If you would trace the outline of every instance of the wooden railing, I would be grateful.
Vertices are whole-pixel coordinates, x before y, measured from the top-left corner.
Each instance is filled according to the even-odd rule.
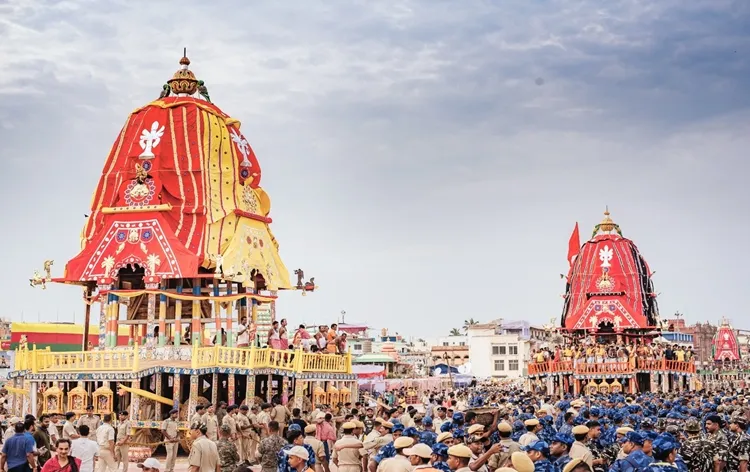
[[[205,368],[213,366],[254,369],[263,368],[273,368],[290,371],[301,372],[339,373],[351,373],[351,354],[340,355],[307,353],[301,350],[278,350],[267,348],[232,348],[219,346],[194,348],[191,361],[192,368]]]
[[[129,371],[134,372],[139,369],[138,344],[129,349],[101,351],[61,352],[51,352],[49,347],[43,350],[37,350],[35,345],[31,350],[24,349],[16,351],[15,370],[29,370],[33,373],[48,372],[93,372],[116,371]]]
[[[685,362],[661,359],[656,360],[636,359],[635,362],[631,361],[603,363],[587,363],[581,360],[576,364],[572,361],[551,361],[539,363],[537,362],[532,362],[528,364],[528,375],[546,375],[558,373],[593,374],[632,374],[635,370],[656,371],[668,371],[678,373],[695,373],[696,370],[694,362]]]
[[[682,373],[696,373],[696,368],[694,363],[690,362],[684,362],[672,360],[665,360],[665,370]]]
[[[191,352],[191,367],[195,369],[200,368],[221,367],[254,369],[271,368],[296,372],[341,373],[352,374],[351,354],[340,355],[307,353],[300,350],[278,350],[267,348],[233,348],[221,346],[201,347],[194,346]],[[34,373],[47,372],[101,372],[116,371],[135,372],[140,369],[139,350],[144,349],[136,344],[130,348],[122,348],[117,350],[68,352],[51,352],[49,346],[44,350],[30,349],[17,350],[15,358],[15,370],[28,370]]]

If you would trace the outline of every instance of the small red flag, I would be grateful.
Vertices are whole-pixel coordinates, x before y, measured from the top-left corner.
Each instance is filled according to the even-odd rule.
[[[572,266],[575,258],[578,256],[580,249],[580,240],[578,223],[577,222],[569,240],[568,259],[570,266]]]

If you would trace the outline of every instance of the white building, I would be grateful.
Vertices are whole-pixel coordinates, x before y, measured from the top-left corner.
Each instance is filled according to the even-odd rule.
[[[545,339],[539,339],[545,331],[531,327],[527,322],[507,322],[499,320],[488,323],[471,326],[468,330],[468,336],[469,355],[471,362],[471,373],[478,378],[519,378],[526,375],[528,361],[530,357],[531,350],[539,344],[546,343]]]
[[[446,336],[434,338],[421,339],[413,340],[413,342],[415,349],[428,352],[434,347],[460,347],[468,345],[468,337],[465,335],[460,335],[458,336]]]

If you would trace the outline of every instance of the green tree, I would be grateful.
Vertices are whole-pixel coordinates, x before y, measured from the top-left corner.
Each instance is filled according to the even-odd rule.
[[[463,330],[465,332],[467,332],[470,326],[476,325],[480,323],[472,318],[468,318],[470,319],[464,321]]]

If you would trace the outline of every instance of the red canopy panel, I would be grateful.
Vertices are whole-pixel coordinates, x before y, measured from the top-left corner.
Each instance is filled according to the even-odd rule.
[[[562,322],[563,327],[569,330],[594,329],[609,326],[616,331],[627,329],[646,329],[654,325],[658,311],[648,266],[633,242],[616,234],[599,234],[583,245],[572,267],[568,280]]]
[[[145,269],[145,276],[157,276],[170,279],[191,277],[197,275],[200,264],[199,258],[184,247],[171,230],[163,215],[156,212],[149,213],[147,218],[138,213],[114,215],[105,215],[104,222],[105,231],[98,232],[98,237],[86,246],[84,250],[66,265],[64,281],[95,281],[102,278],[114,278],[122,267],[138,265]]]
[[[739,345],[734,330],[727,324],[723,324],[717,331],[714,340],[714,360],[718,362],[722,362],[727,360],[732,361],[736,361],[740,360],[740,354]]]

